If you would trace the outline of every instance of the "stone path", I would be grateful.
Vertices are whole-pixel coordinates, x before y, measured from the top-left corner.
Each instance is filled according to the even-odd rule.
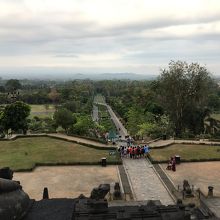
[[[160,166],[169,178],[171,179],[177,189],[178,184],[181,188],[182,187],[183,181],[184,179],[188,180],[190,185],[194,185],[194,189],[200,188],[201,192],[202,191],[206,196],[208,192],[208,186],[213,186],[214,188],[214,195],[220,197],[220,180],[219,182],[220,176],[220,161],[212,161],[208,162],[201,162],[181,163],[182,164],[176,166],[176,172],[171,172],[173,171],[166,170],[167,164],[160,164]]]
[[[51,133],[49,134],[44,133],[40,134],[29,134],[25,135],[25,137],[31,136],[29,137],[37,136],[35,137],[44,136],[53,137],[58,138],[69,141],[73,141],[78,143],[87,144],[100,147],[107,147],[105,148],[111,147],[111,148],[115,146],[111,145],[103,144],[102,143],[87,139],[78,137],[71,136],[65,135],[67,134],[55,133]],[[13,135],[6,139],[11,139],[11,140],[15,139],[15,138],[20,136],[24,136],[24,135],[17,134],[13,134]]]
[[[112,146],[104,144],[94,141],[83,138],[78,137],[70,136],[63,134],[55,133],[53,134],[48,134],[48,136],[61,138],[61,139],[73,141],[80,143],[88,144],[101,147],[112,147]]]
[[[113,121],[117,129],[118,134],[121,136],[121,139],[125,139],[125,136],[129,135],[128,134],[127,130],[126,129],[116,115],[112,109],[111,106],[107,105],[109,104],[102,103],[98,103],[97,101],[97,104],[106,106],[111,117],[111,118]]]
[[[139,201],[144,200],[160,200],[162,204],[166,205],[170,204],[174,204],[174,202],[170,195],[155,172],[151,163],[150,163],[145,159],[137,159],[123,158],[123,164],[128,175],[129,180],[133,190],[134,196],[135,199]]]
[[[128,177],[133,193],[134,199],[138,201],[151,200],[160,200],[161,203],[165,205],[172,204],[174,204],[174,202],[167,190],[157,175],[153,168],[153,165],[145,159],[135,159],[135,160],[128,158],[122,158],[123,162],[123,165]],[[109,105],[106,105],[111,116],[113,121],[118,129],[119,128],[120,128],[118,132],[124,139],[126,135],[128,135],[127,131],[117,117]]]
[[[112,109],[109,105],[106,105],[110,115],[117,129],[119,134],[121,137],[121,139],[125,139],[125,136],[129,135],[128,134],[127,130],[125,128],[116,115]]]
[[[202,139],[198,141],[194,140],[174,140],[171,139],[167,140],[159,140],[155,142],[150,143],[149,146],[153,148],[161,147],[173,144],[198,144],[215,145],[220,145],[220,142],[216,142],[210,141],[204,139],[204,140]]]
[[[93,105],[93,111],[92,115],[93,121],[98,122],[99,120],[99,116],[98,112],[99,114],[98,107],[95,105]]]
[[[158,140],[158,141],[150,143],[149,146],[153,148],[155,148],[169,145],[174,143],[174,140]]]

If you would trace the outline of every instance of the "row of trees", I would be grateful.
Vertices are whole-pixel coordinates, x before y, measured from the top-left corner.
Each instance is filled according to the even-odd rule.
[[[94,87],[92,81],[76,81],[64,83],[63,82],[59,82],[51,86],[50,83],[44,82],[44,86],[42,89],[39,84],[34,87],[23,85],[15,88],[15,83],[21,83],[17,80],[9,80],[13,85],[11,92],[15,89],[19,89],[19,96],[16,98],[21,101],[9,104],[11,100],[7,100],[7,94],[1,94],[6,98],[1,100],[3,105],[2,106],[0,120],[0,132],[6,133],[9,131],[26,133],[27,130],[34,132],[55,132],[60,126],[65,132],[70,133],[81,135],[95,136],[95,126],[91,118],[92,105],[93,101]],[[52,103],[57,107],[53,117],[41,118],[37,116],[33,117],[28,117],[30,113],[30,106],[24,103],[33,104],[45,104],[45,106]],[[22,115],[21,109],[26,110],[29,108],[26,115]]]
[[[69,110],[65,108],[59,107],[55,112],[53,118],[49,118],[41,119],[35,116],[33,119],[28,118],[30,114],[31,107],[27,104],[20,101],[7,105],[1,109],[0,114],[0,133],[4,133],[7,134],[12,132],[19,133],[17,132],[26,134],[27,130],[40,132],[45,131],[43,128],[51,131],[55,131],[60,125],[67,133],[71,133],[81,135],[89,135],[90,129],[94,129],[94,124],[89,115],[84,114],[74,113]]]
[[[28,86],[28,84],[20,86],[18,81],[14,80],[8,82],[6,87],[16,88],[21,90],[20,94],[21,100],[30,103],[54,103],[57,107],[53,118],[48,119],[44,121],[36,117],[29,122],[26,120],[30,110],[26,109],[26,114],[22,113],[15,117],[14,112],[9,114],[7,109],[15,108],[14,104],[8,105],[1,111],[0,121],[3,128],[15,130],[20,128],[24,131],[27,130],[27,121],[29,124],[29,128],[33,129],[41,126],[48,127],[55,129],[60,125],[66,132],[84,135],[93,135],[92,130],[100,129],[92,122],[91,117],[92,107],[94,94],[99,93],[103,94],[108,102],[118,114],[124,124],[128,129],[131,135],[138,138],[146,136],[157,137],[166,134],[175,135],[180,137],[185,135],[194,136],[203,133],[204,129],[204,119],[214,111],[218,111],[220,107],[220,90],[218,86],[212,78],[210,73],[205,67],[195,63],[190,64],[180,61],[175,62],[171,61],[167,69],[161,70],[160,76],[154,81],[105,80],[101,81],[82,80],[75,80],[71,82],[47,83],[45,82],[41,88],[40,84]],[[18,124],[12,120],[21,120]],[[25,118],[23,122],[19,117]],[[14,119],[8,120],[13,115]]]
[[[207,68],[196,63],[188,64],[186,62],[178,61],[177,62],[171,61],[167,69],[162,70],[157,80],[140,82],[136,81],[130,82],[117,82],[120,83],[103,82],[103,85],[98,88],[107,98],[107,102],[109,102],[120,116],[121,116],[131,135],[137,137],[149,136],[154,137],[158,137],[164,134],[174,135],[179,137],[188,136],[195,136],[204,132],[204,119],[214,111],[219,111],[220,105],[220,90],[218,85],[212,78]]]

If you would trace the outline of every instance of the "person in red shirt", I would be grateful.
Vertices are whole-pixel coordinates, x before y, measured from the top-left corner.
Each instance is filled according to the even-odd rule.
[[[136,160],[138,152],[137,150],[137,147],[135,147],[134,150],[134,157]]]

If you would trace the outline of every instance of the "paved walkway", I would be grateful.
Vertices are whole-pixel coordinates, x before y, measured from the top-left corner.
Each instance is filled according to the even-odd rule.
[[[70,136],[63,134],[55,133],[53,134],[48,134],[48,136],[61,138],[67,140],[73,141],[86,144],[92,145],[100,147],[112,147],[112,146],[104,144],[94,141],[83,138],[78,137]]]
[[[154,142],[150,143],[149,146],[153,148],[161,147],[173,144],[198,144],[215,145],[220,145],[220,142],[216,142],[205,140],[202,139],[198,141],[192,140],[174,140],[171,139],[167,140],[161,140]]]
[[[99,114],[98,107],[95,105],[93,105],[93,111],[92,115],[93,121],[98,122],[99,120],[99,116],[98,112]]]
[[[121,139],[127,139],[124,137],[128,135],[128,133],[126,129],[116,115],[112,109],[108,104],[102,103],[98,103],[97,101],[97,104],[104,105],[106,106],[111,117],[111,118],[113,121],[117,129],[118,134],[121,136]]]
[[[152,165],[145,159],[137,159],[123,158],[123,164],[128,175],[132,189],[133,189],[134,197],[137,201],[146,200],[160,200],[162,204],[166,205],[170,204],[174,204],[174,202],[170,196],[168,192],[155,172]]]
[[[129,135],[128,134],[127,130],[125,128],[116,115],[112,109],[109,105],[106,105],[110,115],[117,129],[119,134],[121,137],[121,139],[125,139],[125,136]]]
[[[155,148],[169,145],[175,142],[173,141],[175,140],[158,140],[158,141],[150,143],[149,146],[153,148]]]
[[[112,147],[112,145],[103,144],[99,142],[94,141],[87,139],[78,137],[70,136],[64,134],[58,133],[53,133],[49,134],[43,133],[41,134],[29,134],[25,135],[26,136],[37,136],[35,137],[40,136],[45,136],[45,135],[49,137],[56,137],[64,140],[77,142],[80,143],[87,144],[100,147],[104,147],[109,148],[107,147]],[[20,136],[24,136],[24,135],[16,134],[14,134],[7,139],[13,139]]]
[[[128,158],[122,158],[124,168],[128,176],[133,192],[134,199],[138,201],[151,200],[160,200],[161,203],[165,205],[171,204],[175,204],[173,200],[166,189],[154,170],[152,164],[145,159],[135,159],[135,160]],[[106,105],[111,116],[113,121],[118,129],[119,128],[118,132],[124,139],[126,135],[128,135],[127,131],[117,117],[109,105]]]
[[[183,181],[184,179],[189,181],[189,185],[194,185],[194,189],[200,188],[201,192],[202,191],[206,196],[208,192],[208,186],[213,186],[214,188],[214,195],[220,197],[220,181],[218,181],[220,178],[220,161],[211,161],[209,162],[201,162],[181,163],[182,164],[176,166],[176,172],[171,172],[173,171],[166,170],[167,164],[160,164],[160,166],[166,174],[172,181],[176,188],[177,188],[178,184],[181,188],[182,187]]]

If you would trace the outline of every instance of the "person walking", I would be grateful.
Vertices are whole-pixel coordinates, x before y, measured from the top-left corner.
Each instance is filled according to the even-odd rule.
[[[141,149],[141,157],[144,157],[145,151],[144,146],[142,146]]]
[[[172,171],[174,171],[175,173],[176,169],[176,162],[175,157],[173,157],[172,164]]]
[[[136,158],[135,157],[135,147],[133,145],[132,150],[132,159]]]
[[[131,146],[129,146],[129,153],[131,160],[132,158],[132,152],[133,150]]]
[[[147,158],[147,156],[149,152],[149,147],[146,143],[144,147],[145,158]]]
[[[137,146],[137,158],[140,158],[140,148],[141,147]]]

